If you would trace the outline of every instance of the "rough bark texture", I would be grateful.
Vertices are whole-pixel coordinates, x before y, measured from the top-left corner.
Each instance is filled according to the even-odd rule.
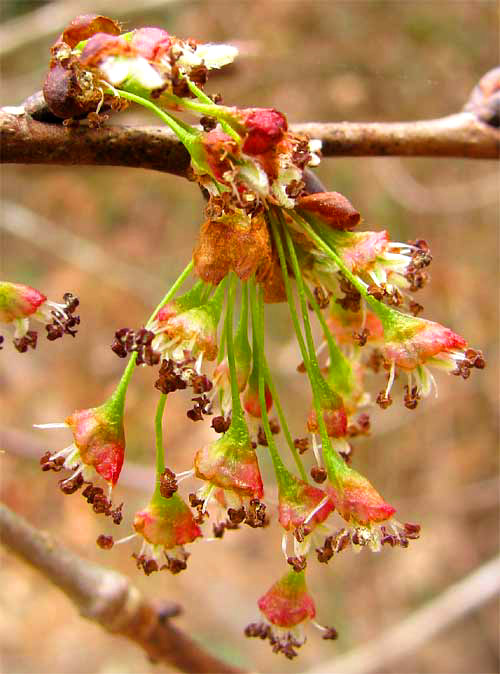
[[[0,110],[1,161],[7,163],[71,165],[93,165],[122,166],[157,170],[185,177],[189,162],[189,155],[177,139],[167,129],[149,126],[137,127],[106,125],[99,129],[92,129],[82,125],[77,128],[36,121],[27,114],[13,114],[6,108]],[[479,120],[472,113],[463,112],[436,120],[395,123],[314,123],[295,125],[291,128],[323,141],[323,156],[423,156],[492,159],[500,157],[500,131]]]
[[[0,503],[0,534],[2,544],[36,569],[66,594],[84,617],[98,623],[111,633],[122,636],[137,644],[154,660],[172,665],[183,672],[198,673],[238,674],[243,671],[214,657],[171,623],[170,618],[180,613],[180,606],[169,602],[154,603],[144,598],[125,576],[91,563],[66,548],[47,533],[40,531]]]

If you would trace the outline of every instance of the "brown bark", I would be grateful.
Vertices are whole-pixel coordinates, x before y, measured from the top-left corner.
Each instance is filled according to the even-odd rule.
[[[180,607],[170,602],[154,603],[142,596],[126,577],[85,560],[63,546],[49,534],[38,530],[0,503],[0,534],[2,544],[36,569],[66,594],[84,617],[98,623],[111,633],[122,636],[137,644],[154,660],[172,665],[183,672],[198,673],[238,674],[243,671],[214,657],[171,623],[170,618],[180,613]]]

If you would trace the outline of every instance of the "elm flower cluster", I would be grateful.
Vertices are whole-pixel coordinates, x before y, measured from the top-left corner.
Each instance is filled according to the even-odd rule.
[[[133,517],[133,532],[117,542],[140,541],[133,558],[144,573],[167,570],[174,574],[186,568],[189,546],[201,538],[218,539],[243,526],[264,529],[274,515],[281,526],[285,573],[258,601],[261,619],[245,628],[246,635],[268,641],[274,651],[292,659],[305,641],[304,624],[314,623],[328,640],[337,638],[336,629],[315,623],[315,603],[306,586],[307,567],[316,560],[325,564],[343,550],[405,548],[420,535],[420,525],[395,519],[396,511],[353,465],[353,442],[371,431],[365,376],[370,372],[386,374],[377,402],[383,408],[390,405],[397,374],[407,372],[403,403],[411,410],[436,386],[431,367],[468,379],[472,370],[485,367],[483,355],[450,329],[419,316],[423,308],[412,295],[427,283],[431,254],[426,241],[392,242],[387,231],[356,231],[362,216],[344,195],[319,189],[309,170],[319,163],[321,142],[289,131],[286,115],[272,108],[241,108],[226,105],[203,91],[209,70],[229,64],[236,55],[235,47],[179,39],[154,26],[122,33],[117,22],[99,15],[75,18],[54,45],[44,93],[53,113],[72,123],[76,117],[93,126],[101,113],[136,103],[155,113],[177,136],[191,156],[190,176],[207,197],[198,239],[186,268],[142,327],[119,326],[110,348],[118,357],[130,359],[115,393],[100,407],[77,411],[59,426],[72,430],[73,442],[64,450],[42,457],[42,470],[74,471],[60,486],[68,493],[84,487],[83,493],[96,510],[121,520],[121,507],[113,508],[97,482],[113,487],[118,479],[125,452],[123,417],[126,391],[135,366],[156,368],[159,399],[155,422],[156,476],[152,499]],[[293,438],[267,358],[265,344],[265,307],[286,302],[298,347],[299,370],[311,394],[311,409],[304,411],[300,436]],[[187,417],[194,422],[210,421],[214,438],[188,455],[178,472],[166,464],[162,425],[167,399],[178,390],[192,392]],[[178,110],[196,115],[200,126],[192,126],[175,116]],[[271,460],[275,480],[263,479],[262,458]],[[114,547],[113,537],[102,535],[97,542],[104,550]],[[278,508],[265,499],[277,488]],[[314,339],[313,322],[317,323],[323,338]],[[191,277],[189,289],[180,288]]]

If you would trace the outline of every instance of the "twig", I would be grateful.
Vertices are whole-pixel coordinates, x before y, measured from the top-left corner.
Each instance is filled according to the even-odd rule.
[[[396,626],[367,644],[339,658],[322,663],[318,667],[308,670],[307,674],[370,674],[385,670],[389,665],[398,661],[421,646],[438,633],[500,593],[500,555],[486,563],[464,578],[450,587],[437,597],[415,612]]]
[[[151,169],[184,176],[189,165],[189,155],[176,138],[166,129],[148,126],[131,127],[123,126],[105,126],[99,130],[82,126],[76,129],[36,121],[26,114],[13,114],[3,107],[0,111],[0,138],[2,149],[1,161],[7,163],[36,164],[122,166]],[[492,159],[500,157],[500,132],[477,119],[472,113],[464,112],[436,120],[396,123],[314,123],[294,125],[292,129],[323,141],[323,156],[412,156],[459,157],[481,159]]]
[[[179,613],[179,606],[165,601],[162,605],[155,605],[143,597],[125,576],[91,563],[67,549],[47,533],[39,531],[4,505],[0,503],[0,534],[2,542],[6,547],[30,564],[65,593],[76,606],[82,616],[99,624],[111,633],[126,637],[144,649],[153,660],[165,662],[183,672],[201,673],[239,674],[241,670],[219,660],[204,650],[189,637],[171,624],[169,618]]]

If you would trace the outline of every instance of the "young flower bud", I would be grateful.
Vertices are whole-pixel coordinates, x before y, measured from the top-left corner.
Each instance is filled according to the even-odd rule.
[[[262,415],[262,412],[260,404],[257,379],[251,374],[248,384],[243,396],[243,405],[245,412],[255,419],[261,419]],[[271,392],[267,386],[265,388],[265,399],[267,412],[269,412],[273,403]]]
[[[314,215],[334,229],[341,230],[348,230],[352,229],[360,223],[361,219],[360,213],[354,208],[348,199],[341,194],[336,192],[323,192],[303,196],[298,199],[297,204],[297,208]]]
[[[319,376],[318,380],[320,404],[328,436],[334,438],[340,438],[345,436],[347,431],[347,417],[345,408],[341,396],[334,391],[323,376]],[[310,412],[307,422],[308,430],[312,433],[317,433],[319,430],[318,418],[314,407]]]
[[[155,27],[144,27],[133,31],[130,43],[131,47],[142,57],[150,61],[160,61],[161,58],[168,54],[171,44],[171,40],[169,34],[165,30]]]
[[[245,428],[243,433],[239,423],[236,427],[233,422],[230,428],[222,437],[199,450],[195,456],[194,463],[195,473],[197,477],[225,490],[232,491],[241,496],[246,496],[259,499],[263,496],[263,485],[257,458]]]
[[[9,323],[27,318],[35,313],[47,300],[46,296],[41,293],[37,290],[27,285],[8,282],[0,282],[0,322]]]
[[[272,108],[251,108],[238,111],[238,116],[246,131],[246,134],[243,147],[243,152],[250,155],[260,155],[272,150],[281,139],[288,128],[286,117],[280,112]]]

